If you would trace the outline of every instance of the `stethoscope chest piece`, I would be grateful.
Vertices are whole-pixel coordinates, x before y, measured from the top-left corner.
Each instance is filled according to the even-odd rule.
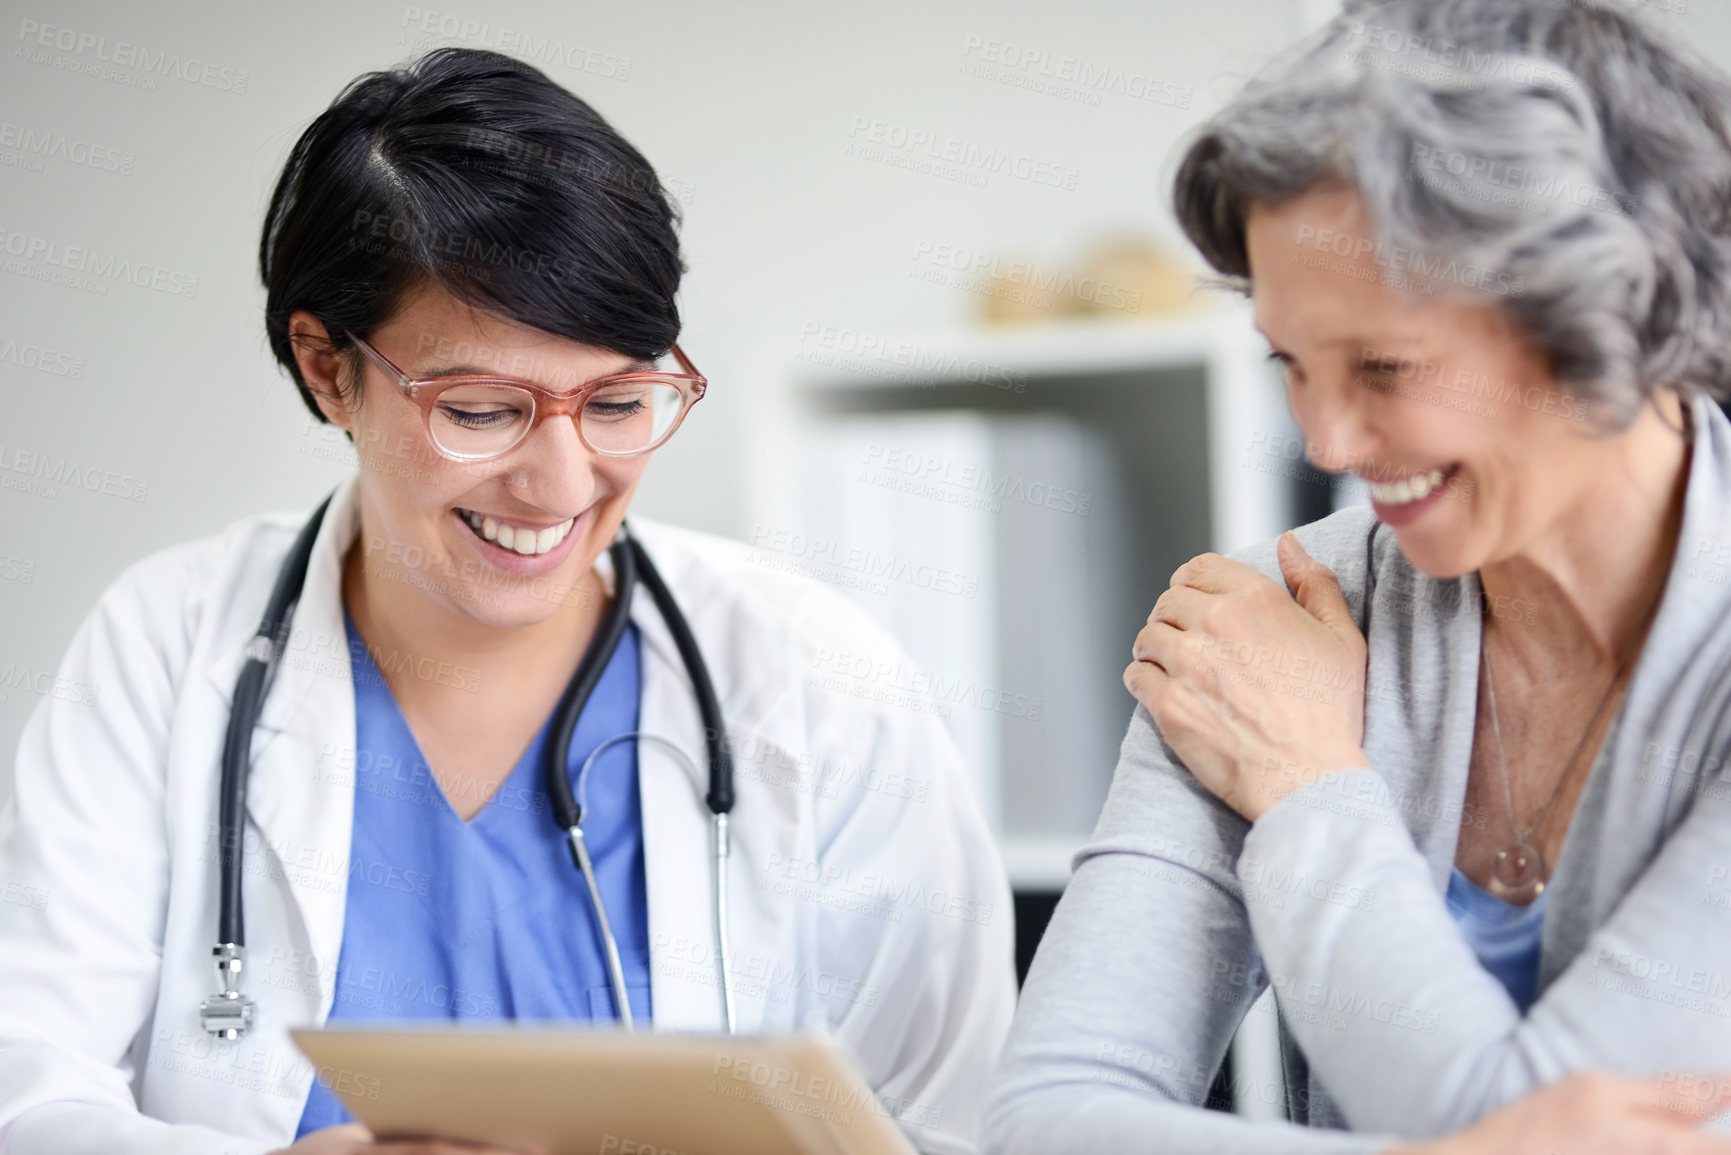
[[[203,1029],[218,1038],[231,1041],[240,1038],[253,1023],[256,1008],[253,1000],[239,991],[239,984],[244,965],[245,947],[234,943],[223,943],[213,948],[213,957],[217,970],[219,991],[205,999],[200,1005],[200,1018]]]

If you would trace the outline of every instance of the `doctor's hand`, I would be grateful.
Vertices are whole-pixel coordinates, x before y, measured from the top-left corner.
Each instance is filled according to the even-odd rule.
[[[369,1129],[357,1123],[320,1129],[307,1135],[287,1148],[281,1149],[272,1155],[546,1155],[539,1149],[513,1149],[433,1139],[375,1141]]]
[[[1243,563],[1212,554],[1198,556],[1177,569],[1134,644],[1134,660],[1124,673],[1124,684],[1153,717],[1164,739],[1203,785],[1242,816],[1253,822],[1293,789],[1330,771],[1369,765],[1362,748],[1366,647],[1333,573],[1310,556],[1289,532],[1276,545],[1280,568],[1293,593]]]

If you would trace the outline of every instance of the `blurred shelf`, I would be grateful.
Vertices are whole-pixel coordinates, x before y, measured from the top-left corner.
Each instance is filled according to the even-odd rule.
[[[1248,460],[1258,448],[1295,434],[1264,340],[1255,332],[1247,303],[1231,302],[1203,311],[1147,321],[1075,319],[1032,325],[880,333],[809,325],[791,353],[765,354],[758,375],[770,391],[756,433],[753,499],[757,511],[785,517],[785,449],[809,422],[851,413],[960,409],[994,413],[1066,408],[1075,395],[1117,387],[1131,416],[1150,393],[1181,395],[1200,379],[1206,415],[1198,414],[1189,447],[1202,461],[1200,469],[1160,478],[1161,487],[1207,480],[1192,500],[1205,514],[1206,534],[1188,538],[1173,566],[1202,550],[1231,551],[1270,538],[1295,523],[1291,486],[1279,467],[1260,471]],[[1150,429],[1150,449],[1174,449]]]
[[[831,340],[823,329],[806,334],[800,344],[811,351],[791,365],[799,385],[823,388],[878,389],[955,380],[941,367],[954,361],[986,363],[1035,377],[1064,378],[1116,371],[1191,365],[1237,356],[1247,336],[1255,341],[1241,309],[1224,308],[1144,322],[1074,319],[1034,325],[915,331],[886,336],[839,329]]]
[[[948,716],[1017,891],[1061,891],[1099,813],[1133,704],[1118,682],[1131,640],[1175,568],[1198,553],[1242,550],[1327,511],[1328,492],[1314,492],[1278,376],[1246,302],[1227,302],[1214,309],[1145,322],[1080,319],[1026,326],[887,332],[808,324],[793,345],[764,351],[756,371],[764,393],[749,426],[754,524],[979,576],[977,598],[936,597],[896,587],[862,594],[857,581],[836,582],[902,641],[927,671],[1041,700],[1047,709],[1038,722],[959,706]],[[1094,498],[1090,512],[1061,521],[1010,501],[981,500],[997,490],[952,478],[1018,478]],[[861,444],[941,464],[938,484],[902,487]]]

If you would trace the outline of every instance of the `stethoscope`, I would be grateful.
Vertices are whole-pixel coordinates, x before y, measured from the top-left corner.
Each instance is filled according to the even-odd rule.
[[[609,550],[615,581],[614,599],[556,708],[543,767],[552,810],[590,894],[621,1026],[634,1029],[619,951],[595,875],[581,825],[587,777],[599,755],[628,740],[652,741],[666,748],[695,772],[690,756],[665,739],[639,731],[605,740],[585,759],[574,789],[568,770],[569,748],[577,722],[622,640],[629,623],[632,594],[639,580],[646,586],[673,639],[691,681],[704,728],[709,771],[706,797],[713,833],[713,893],[717,974],[727,1032],[735,1032],[734,1004],[729,979],[725,876],[730,851],[729,814],[734,803],[732,766],[718,698],[690,626],[641,544],[622,527]],[[244,804],[252,733],[259,718],[270,678],[283,651],[321,522],[331,499],[327,496],[301,530],[278,575],[258,631],[246,648],[247,658],[237,682],[223,749],[219,802],[220,846],[220,897],[217,944],[213,947],[219,990],[200,1004],[202,1028],[221,1039],[238,1040],[252,1024],[256,1004],[239,989],[246,955],[241,897]]]

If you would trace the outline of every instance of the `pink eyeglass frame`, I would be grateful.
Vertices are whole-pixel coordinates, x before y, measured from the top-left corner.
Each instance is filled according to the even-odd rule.
[[[571,415],[580,441],[590,452],[609,457],[635,457],[655,450],[672,437],[692,408],[706,394],[707,382],[676,343],[670,351],[685,373],[632,372],[602,376],[562,394],[520,379],[489,375],[466,375],[429,378],[413,378],[358,335],[348,335],[368,358],[400,387],[405,396],[421,409],[429,442],[439,454],[455,461],[488,461],[509,453],[529,437],[547,416]],[[457,455],[442,447],[431,431],[431,415],[440,396],[451,388],[478,384],[509,387],[529,393],[534,407],[530,423],[510,446],[490,455]],[[646,380],[670,384],[680,392],[683,406],[666,431],[646,447],[628,451],[603,450],[593,446],[583,434],[580,413],[589,396],[604,386]]]

